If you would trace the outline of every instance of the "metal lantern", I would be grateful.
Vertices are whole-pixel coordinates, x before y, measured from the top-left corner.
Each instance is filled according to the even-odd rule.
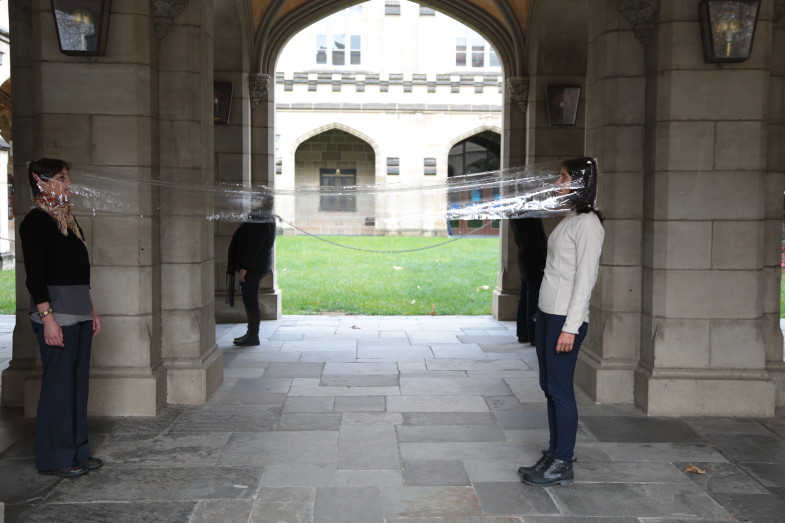
[[[61,53],[68,55],[87,56],[105,56],[111,0],[51,0],[60,49]]]
[[[742,62],[748,60],[751,53],[760,4],[760,0],[702,0],[699,6],[699,12],[704,55],[705,61],[711,63],[734,62]]]

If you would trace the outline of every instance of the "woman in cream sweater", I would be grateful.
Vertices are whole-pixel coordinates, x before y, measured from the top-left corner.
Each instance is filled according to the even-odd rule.
[[[547,260],[539,297],[536,325],[536,347],[539,367],[540,385],[546,396],[550,436],[549,446],[535,466],[519,468],[518,472],[524,483],[535,486],[565,485],[573,481],[572,463],[578,424],[578,415],[573,386],[573,378],[579,350],[588,330],[589,301],[597,276],[604,235],[602,214],[595,209],[595,204],[598,168],[594,159],[585,157],[563,161],[558,185],[572,184],[574,188],[563,188],[560,192],[570,210],[553,231],[548,240]]]

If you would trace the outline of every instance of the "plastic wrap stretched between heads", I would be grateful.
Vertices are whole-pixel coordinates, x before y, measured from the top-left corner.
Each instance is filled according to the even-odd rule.
[[[231,222],[268,221],[277,215],[290,224],[324,234],[350,232],[367,233],[370,227],[376,231],[437,230],[446,228],[446,220],[489,220],[562,214],[568,210],[569,196],[559,194],[565,187],[556,184],[561,166],[558,161],[460,176],[435,178],[431,177],[391,183],[389,177],[382,178],[383,184],[342,186],[316,185],[325,180],[316,180],[310,185],[285,186],[279,182],[279,187],[251,186],[221,182],[207,183],[154,179],[118,169],[72,166],[72,191],[77,213],[124,215],[143,217],[176,215]],[[578,191],[584,186],[581,179],[570,183],[567,187]]]
[[[598,166],[595,159],[588,157],[580,157],[563,161],[562,165],[572,177],[572,183],[578,183],[581,187],[572,191],[570,195],[570,204],[578,213],[597,212],[595,207],[596,203],[598,175]]]

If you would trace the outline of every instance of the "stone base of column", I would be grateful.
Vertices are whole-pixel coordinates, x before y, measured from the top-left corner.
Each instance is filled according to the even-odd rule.
[[[769,376],[775,384],[776,392],[776,407],[785,407],[785,362],[779,362],[775,361],[773,362],[767,362],[767,369]]]
[[[513,294],[498,287],[493,290],[492,305],[492,313],[494,318],[499,321],[515,321],[517,318],[517,307],[519,296],[518,290]]]
[[[37,369],[40,370],[34,359],[23,359],[15,358],[11,360],[9,367],[2,372],[2,392],[1,405],[7,407],[16,406],[16,407],[25,405],[25,382]]]
[[[160,365],[153,369],[113,369],[109,368],[91,369],[88,416],[156,416],[165,405],[166,397],[166,376],[164,367]],[[37,406],[40,393],[41,370],[25,381],[25,395],[24,408],[26,416],[36,417]]]
[[[247,323],[247,318],[240,295],[235,297],[235,306],[231,307],[225,303],[226,291],[216,291],[214,304],[215,308],[215,323]],[[276,288],[267,292],[263,289],[259,297],[260,301],[261,315],[262,320],[276,320],[281,318],[281,293],[280,289]]]
[[[710,416],[769,417],[775,414],[775,384],[765,371],[730,370],[726,371],[691,369],[687,370],[667,369],[652,370],[639,366],[635,374],[635,404],[651,416]]]
[[[574,378],[574,382],[596,402],[603,404],[633,404],[634,370],[635,363],[630,362],[622,362],[603,360],[589,351],[581,349],[579,355]]]
[[[215,345],[199,360],[184,359],[184,358],[166,362],[167,376],[167,400],[168,404],[185,405],[203,405],[221,384],[223,380],[223,352]]]

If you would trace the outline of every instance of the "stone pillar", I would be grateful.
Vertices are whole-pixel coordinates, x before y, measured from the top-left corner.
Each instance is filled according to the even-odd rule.
[[[772,40],[772,2],[763,2],[751,60],[721,67],[703,62],[698,21],[698,0],[661,0],[658,23],[647,63],[647,122],[643,236],[641,359],[635,374],[635,403],[652,415],[712,415],[773,416],[776,390],[766,371],[767,292],[762,281],[767,281],[766,228],[766,152]]]
[[[783,232],[783,192],[785,188],[785,178],[782,173],[785,162],[785,62],[777,60],[772,63],[770,82],[770,99],[779,101],[773,105],[768,125],[767,167],[765,192],[766,196],[765,215],[766,224],[765,235],[765,255],[762,286],[765,292],[763,308],[763,335],[766,348],[766,365],[770,376],[777,384],[777,406],[785,406],[785,364],[783,360],[783,339],[780,327],[781,247]],[[774,22],[771,49],[774,54],[785,48],[785,0],[776,0],[772,18]]]
[[[502,135],[502,147],[501,154],[502,168],[526,165],[526,120],[529,91],[529,79],[522,77],[511,77],[506,79],[506,88],[504,93],[503,110],[504,131]],[[501,220],[500,233],[500,268],[496,287],[493,292],[492,305],[493,316],[498,320],[515,320],[520,289],[520,276],[517,258],[517,249],[508,220]]]
[[[214,127],[216,181],[234,185],[250,185],[250,142],[251,138],[250,115],[250,102],[248,86],[249,48],[248,40],[242,19],[234,13],[225,13],[216,12],[214,17],[215,51],[214,61],[215,73],[215,81],[231,82],[233,86],[230,118],[228,124],[216,123]],[[216,322],[243,322],[247,319],[241,303],[232,308],[225,303],[226,291],[226,269],[228,248],[232,235],[239,225],[238,222],[219,220],[215,225],[215,300]],[[239,208],[239,202],[226,202],[234,211],[243,211]]]
[[[641,227],[643,200],[643,149],[645,126],[646,81],[645,74],[645,46],[649,39],[648,34],[640,32],[640,26],[626,21],[615,0],[590,0],[588,10],[589,17],[588,56],[586,86],[586,154],[598,159],[601,173],[598,190],[598,205],[605,215],[605,239],[598,280],[592,297],[589,333],[581,349],[576,373],[576,383],[596,401],[603,403],[633,403],[633,376],[639,358],[641,298]]]
[[[36,93],[40,87],[36,83],[35,57],[34,52],[36,48],[33,32],[32,0],[17,0],[9,4],[9,29],[14,32],[14,45],[10,46],[11,72],[15,88],[20,92],[12,97],[12,107],[14,130],[14,177],[16,239],[18,239],[18,228],[22,218],[31,204],[30,190],[27,181],[26,162],[37,155],[37,125],[38,97]],[[13,334],[12,360],[2,374],[2,406],[24,405],[24,382],[37,368],[37,344],[31,330],[27,313],[29,296],[24,286],[25,276],[21,244],[17,240],[15,247],[17,303],[16,324]]]
[[[120,0],[113,5],[114,27],[135,27],[134,31],[115,30],[110,35],[106,57],[95,59],[60,55],[50,5],[42,3],[12,23],[19,38],[13,41],[14,80],[20,95],[13,100],[21,110],[15,115],[16,163],[19,222],[30,204],[25,162],[43,156],[62,158],[71,164],[74,181],[79,184],[79,171],[95,171],[141,182],[122,196],[127,204],[139,209],[133,216],[90,216],[80,209],[78,197],[74,199],[74,210],[85,232],[92,268],[92,299],[102,319],[102,331],[93,344],[89,411],[90,415],[155,415],[165,401],[165,375],[160,352],[158,221],[153,203],[157,196],[146,182],[157,169],[157,126],[154,121],[157,75],[150,53],[151,29],[146,4]],[[18,244],[17,301],[18,308],[13,360],[3,379],[3,404],[24,405],[26,414],[35,415],[40,379],[40,364],[37,359],[38,350],[25,313],[29,298],[24,286],[25,275]]]
[[[274,141],[275,132],[274,127],[274,96],[273,79],[271,75],[263,73],[249,74],[249,91],[251,107],[251,182],[253,186],[263,185],[273,188],[275,184],[274,175],[275,150]],[[277,276],[274,264],[273,271],[262,279],[260,286],[260,303],[263,320],[272,320],[280,318],[281,312],[281,297],[280,290],[277,286]]]
[[[214,282],[214,223],[204,219],[205,209],[210,209],[212,195],[164,188],[161,195],[161,293],[162,353],[167,372],[167,402],[171,404],[203,404],[223,380],[223,355],[215,343]],[[163,31],[158,31],[159,91],[160,173],[161,179],[175,184],[182,183],[210,184],[214,181],[213,162],[213,59],[212,2],[208,0],[191,0],[184,4],[184,12],[167,12],[172,24],[163,24]]]

